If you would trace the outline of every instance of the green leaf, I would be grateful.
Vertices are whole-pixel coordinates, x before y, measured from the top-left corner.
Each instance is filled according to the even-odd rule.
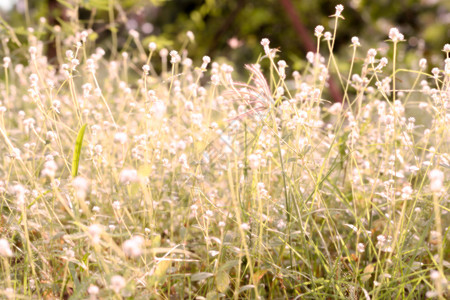
[[[57,0],[57,2],[58,2],[62,5],[69,9],[69,10],[73,10],[74,8],[69,2],[62,0]]]
[[[79,131],[77,137],[74,150],[72,164],[72,176],[75,177],[77,176],[78,172],[79,163],[81,151],[84,135],[87,124],[84,124]]]
[[[75,265],[71,262],[69,262],[68,267],[69,267],[69,271],[70,273],[75,286],[75,289],[78,289],[80,285],[80,284],[75,267]]]
[[[364,268],[363,275],[361,277],[362,282],[366,282],[367,281],[371,278],[372,274],[374,271],[374,266],[373,264],[369,264]]]
[[[238,265],[239,264],[239,260],[230,260],[232,261],[228,261],[219,267],[219,272],[222,271],[228,271],[232,268]]]
[[[109,0],[90,0],[88,3],[89,7],[92,8],[96,8],[98,10],[108,10],[109,8]]]
[[[168,268],[172,265],[172,262],[168,260],[163,260],[159,262],[155,268],[154,272],[152,276],[149,281],[150,285],[156,285],[156,284],[164,282]]]
[[[223,293],[228,289],[230,281],[229,275],[226,272],[222,271],[216,275],[216,286],[218,291]]]

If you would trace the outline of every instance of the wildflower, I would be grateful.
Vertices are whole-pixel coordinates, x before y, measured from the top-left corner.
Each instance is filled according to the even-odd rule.
[[[357,251],[360,253],[364,253],[365,249],[365,245],[362,243],[358,243],[357,247]]]
[[[381,58],[379,64],[379,65],[375,68],[380,70],[388,64],[388,59],[386,57],[382,57],[384,58]]]
[[[35,60],[36,58],[37,48],[33,46],[29,48],[29,52],[31,59],[31,60]]]
[[[333,104],[328,110],[330,114],[335,115],[339,113],[342,109],[342,104],[338,102],[337,102]]]
[[[384,246],[386,241],[386,237],[383,235],[378,235],[377,238],[377,247]]]
[[[413,192],[413,191],[410,185],[406,185],[406,186],[402,188],[402,194],[401,196],[403,200],[408,200],[410,199]]]
[[[282,97],[284,94],[284,88],[280,86],[280,87],[277,88],[276,93],[276,98]]]
[[[319,39],[322,35],[322,33],[324,29],[325,28],[321,25],[319,25],[315,27],[315,37],[316,35]]]
[[[5,239],[0,239],[0,256],[5,257],[9,257],[13,256],[13,254],[8,241]]]
[[[332,36],[331,32],[328,31],[324,33],[324,37],[326,41],[330,41],[332,40]]]
[[[445,44],[443,48],[443,52],[449,53],[450,51],[450,44],[446,43],[448,44]]]
[[[119,176],[119,180],[122,184],[126,184],[127,185],[131,183],[139,181],[138,180],[138,175],[136,170],[134,169],[124,169],[120,172]]]
[[[250,227],[247,223],[242,223],[241,225],[241,229],[245,231],[247,231],[251,228]]]
[[[126,133],[124,132],[117,132],[114,136],[114,142],[122,145],[126,143],[128,139],[128,137]]]
[[[427,65],[427,60],[424,58],[423,58],[419,60],[419,66],[421,69],[425,69]]]
[[[235,49],[236,49],[242,46],[243,44],[243,42],[238,39],[239,38],[233,37],[232,38],[227,41],[227,42],[230,47],[230,48]]]
[[[342,11],[344,10],[344,6],[341,4],[339,4],[335,6],[336,11],[334,16],[337,17],[339,17],[344,18],[341,15]]]
[[[429,174],[430,182],[430,188],[432,192],[439,192],[443,189],[444,174],[443,172],[437,169],[433,169]]]
[[[87,291],[90,296],[90,299],[96,299],[97,294],[98,296],[99,291],[99,287],[95,285],[90,285]]]
[[[6,56],[6,57],[3,58],[3,62],[4,64],[3,63],[4,68],[8,68],[11,61],[11,58]]]
[[[436,68],[436,67],[432,69],[431,72],[431,73],[435,76],[433,77],[437,79],[439,76],[439,72],[440,72],[439,68]]]
[[[77,59],[72,59],[71,62],[71,69],[73,70],[77,69],[76,68],[80,63],[81,62]]]
[[[311,51],[309,51],[308,53],[307,51],[306,58],[307,59],[309,63],[313,64],[314,62],[315,54]]]
[[[142,245],[144,244],[144,240],[143,237],[139,236],[133,236],[132,238],[125,241],[122,246],[125,255],[132,258],[139,257],[142,253]]]
[[[74,178],[72,182],[72,185],[75,191],[76,197],[83,200],[86,198],[89,188],[89,181],[86,179],[80,176],[78,176]]]
[[[192,31],[188,31],[187,30],[186,35],[191,42],[194,42],[195,38],[194,33]]]
[[[377,54],[377,51],[374,49],[372,48],[368,50],[367,55],[369,63],[374,63],[376,54]]]
[[[202,68],[203,70],[207,68],[207,66],[211,61],[210,57],[208,56],[204,56],[202,60],[203,62],[201,66],[201,70]]]
[[[126,285],[125,279],[122,276],[118,275],[113,275],[110,281],[110,287],[115,293],[119,293]]]
[[[57,169],[57,165],[54,160],[49,160],[44,163],[44,167],[41,173],[42,176],[45,177],[54,178]]]
[[[155,51],[157,47],[156,43],[152,42],[150,42],[148,46],[148,47],[151,52]]]
[[[139,32],[135,31],[137,30],[131,29],[129,32],[130,36],[131,36],[136,39],[140,38],[139,37]]]
[[[281,78],[285,78],[286,77],[285,70],[287,66],[286,62],[283,60],[279,60],[277,64],[278,64],[280,76]]]
[[[142,67],[142,69],[145,75],[149,75],[148,74],[150,70],[150,66],[146,64],[145,63]]]
[[[168,51],[166,48],[162,48],[159,53],[160,56],[165,59],[167,56],[169,52]]]
[[[401,34],[397,28],[391,28],[389,32],[389,38],[395,43],[399,41],[402,41],[404,38],[403,34]]]
[[[80,35],[80,40],[84,43],[86,43],[87,38],[89,34],[89,33],[85,30],[81,32]]]
[[[170,54],[171,58],[170,62],[173,64],[175,64],[181,61],[181,58],[177,51],[173,50],[171,52],[170,50],[169,56]]]
[[[259,156],[255,154],[250,154],[248,158],[250,168],[253,170],[258,169],[260,165],[260,158]]]
[[[270,42],[269,39],[265,38],[264,37],[261,41],[261,45],[262,45],[266,54],[268,53],[270,49],[269,46]]]
[[[90,72],[94,74],[95,72],[96,67],[95,64],[94,60],[91,58],[89,59],[87,59],[86,62],[87,70]]]
[[[88,234],[90,237],[93,243],[93,244],[97,244],[100,242],[100,238],[102,231],[103,233],[103,228],[101,225],[97,224],[92,224],[94,225],[90,225],[88,229]]]
[[[114,201],[112,204],[113,209],[116,210],[120,210],[121,206],[121,203],[118,201]]]
[[[353,46],[360,46],[359,38],[355,36],[353,37],[352,37],[351,41]]]

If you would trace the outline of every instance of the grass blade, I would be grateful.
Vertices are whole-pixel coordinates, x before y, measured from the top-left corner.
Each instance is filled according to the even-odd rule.
[[[78,173],[79,162],[80,158],[81,151],[84,135],[86,127],[87,124],[84,124],[79,131],[76,140],[73,156],[72,165],[72,169],[71,171],[72,177],[76,177]]]

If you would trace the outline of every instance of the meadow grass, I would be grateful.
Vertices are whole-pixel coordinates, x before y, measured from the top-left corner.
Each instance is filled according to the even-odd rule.
[[[342,8],[338,5],[331,34],[316,26],[317,51],[308,53],[304,70],[290,70],[281,53],[270,47],[270,40],[262,39],[261,57],[244,68],[249,76],[246,82],[237,81],[232,66],[205,57],[198,67],[187,55],[186,48],[195,37],[190,32],[180,51],[161,49],[152,42],[145,49],[137,32],[130,31],[129,48],[106,51],[96,45],[93,31],[79,29],[74,35],[42,24],[27,33],[28,48],[15,46],[15,37],[4,43],[0,109],[0,209],[0,295],[10,299],[404,299],[445,298],[449,296],[449,206],[448,189],[449,151],[450,45],[444,45],[441,67],[430,68],[420,56],[412,69],[402,65],[403,35],[393,27],[386,43],[392,56],[391,62],[375,49],[366,49],[355,36],[349,44],[352,59],[341,72],[342,61],[332,53]],[[341,103],[327,99],[328,79],[332,74],[344,93]],[[58,57],[51,59],[44,55],[45,42],[39,36],[54,36]]]

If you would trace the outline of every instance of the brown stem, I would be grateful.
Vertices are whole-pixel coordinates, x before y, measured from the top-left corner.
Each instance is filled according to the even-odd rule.
[[[316,51],[316,47],[314,42],[308,31],[302,22],[291,0],[279,0],[292,24],[294,29],[297,33],[303,46],[306,51],[310,51],[314,52]],[[342,102],[342,98],[343,98],[341,90],[338,87],[332,77],[330,77],[328,82],[329,84],[329,91],[331,96],[335,102]]]

